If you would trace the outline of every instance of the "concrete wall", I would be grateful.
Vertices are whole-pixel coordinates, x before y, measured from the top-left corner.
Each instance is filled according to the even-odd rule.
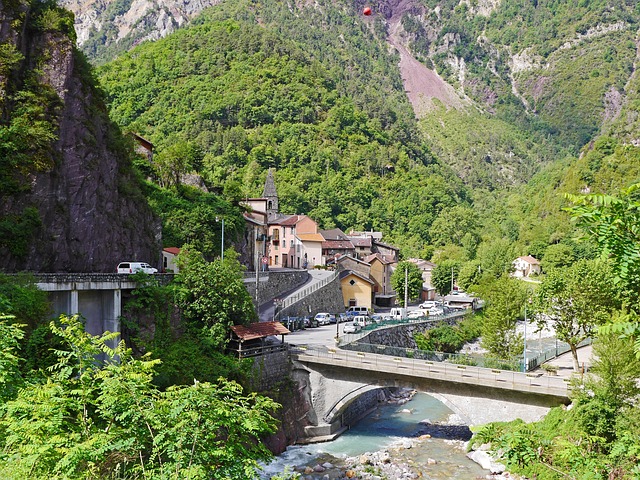
[[[416,333],[420,333],[443,324],[456,325],[462,318],[453,318],[434,323],[420,323],[414,324],[393,326],[374,330],[357,341],[360,343],[379,345],[386,345],[391,347],[410,348],[417,348],[413,335]],[[350,349],[348,344],[340,348]]]
[[[302,300],[282,310],[280,314],[280,319],[289,316],[312,316],[319,312],[337,313],[341,313],[345,311],[343,303],[339,277],[337,275],[335,279],[315,292],[302,299]]]
[[[305,270],[296,271],[276,272],[275,271],[259,272],[258,298],[256,301],[255,276],[255,272],[251,274],[245,274],[244,283],[256,307],[273,298],[277,297],[302,285],[309,279],[309,273]]]

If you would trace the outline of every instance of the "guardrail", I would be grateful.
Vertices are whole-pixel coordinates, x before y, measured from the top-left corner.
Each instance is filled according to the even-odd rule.
[[[385,320],[378,322],[373,322],[369,323],[358,332],[343,334],[341,341],[342,344],[349,344],[355,342],[364,337],[373,331],[382,328],[407,325],[431,324],[454,319],[461,318],[471,313],[470,311],[466,310],[441,315],[424,317],[413,319],[408,318],[397,320]]]
[[[238,355],[238,358],[246,358],[264,355],[266,354],[279,352],[286,351],[290,348],[288,344],[284,343],[285,344],[270,345],[239,350],[237,349],[228,349]]]
[[[290,296],[285,298],[278,306],[279,311],[274,315],[277,320],[280,316],[281,311],[291,306],[330,283],[337,277],[339,272],[335,271],[330,275],[320,281],[314,283]]]
[[[567,399],[569,392],[569,379],[555,376],[549,376],[473,366],[461,365],[445,362],[436,362],[428,360],[385,355],[326,347],[304,346],[293,347],[291,351],[298,361],[326,365],[339,366],[354,369],[437,380],[532,393],[554,396]]]

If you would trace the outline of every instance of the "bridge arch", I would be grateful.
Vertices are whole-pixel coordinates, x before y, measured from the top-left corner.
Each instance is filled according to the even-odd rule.
[[[380,388],[411,388],[430,395],[443,403],[470,426],[496,421],[507,421],[520,418],[526,421],[535,421],[544,416],[552,406],[568,403],[568,390],[562,379],[531,376],[515,372],[507,372],[458,366],[451,364],[411,365],[412,360],[373,354],[363,355],[359,352],[333,350],[318,357],[306,352],[294,356],[294,363],[299,372],[305,371],[312,408],[315,413],[316,427],[309,429],[311,437],[321,431],[321,436],[332,434],[344,427],[342,416],[356,400],[364,394]],[[441,375],[448,368],[450,378]],[[510,385],[504,378],[511,379]]]

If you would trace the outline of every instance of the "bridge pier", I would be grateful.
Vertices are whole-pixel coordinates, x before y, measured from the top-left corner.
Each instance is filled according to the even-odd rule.
[[[54,316],[80,314],[85,320],[85,330],[92,335],[100,335],[106,332],[121,332],[120,318],[122,314],[122,292],[136,288],[137,284],[131,280],[129,275],[121,274],[41,274],[37,276],[38,289],[48,292],[49,298],[53,308]],[[110,342],[109,346],[113,348],[118,344],[119,338]]]

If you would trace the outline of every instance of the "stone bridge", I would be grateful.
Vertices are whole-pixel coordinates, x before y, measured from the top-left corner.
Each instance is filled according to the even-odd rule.
[[[570,402],[567,380],[556,377],[436,362],[323,347],[308,347],[293,350],[294,376],[305,381],[313,411],[309,419],[314,425],[307,427],[307,436],[318,439],[329,439],[340,434],[346,427],[343,416],[350,405],[366,392],[387,387],[406,387],[430,394],[445,404],[468,425],[476,425],[496,421],[507,421],[519,418],[529,422],[537,420],[546,414],[551,407]]]

